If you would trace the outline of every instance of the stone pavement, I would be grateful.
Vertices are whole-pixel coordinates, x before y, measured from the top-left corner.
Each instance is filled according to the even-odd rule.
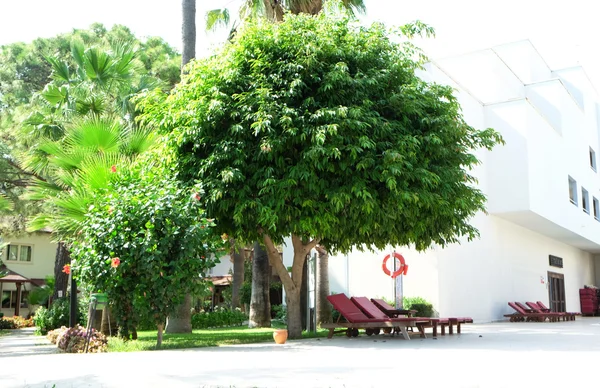
[[[36,328],[22,328],[24,329],[9,330],[7,334],[0,336],[0,366],[4,365],[3,358],[6,357],[14,357],[46,354],[57,353],[58,349],[47,340],[45,336],[36,336],[34,333]],[[0,371],[0,388],[2,385],[1,381],[2,375]]]
[[[281,346],[270,343],[184,350],[94,354],[49,354],[8,357],[4,352],[0,360],[0,387],[288,387],[401,387],[486,388],[543,386],[552,387],[597,386],[594,374],[600,355],[600,318],[578,318],[577,322],[543,323],[496,323],[465,326],[461,335],[445,336],[436,340],[413,338],[410,342],[397,337],[382,336],[324,339],[293,341]],[[6,338],[0,338],[0,349],[4,348]]]

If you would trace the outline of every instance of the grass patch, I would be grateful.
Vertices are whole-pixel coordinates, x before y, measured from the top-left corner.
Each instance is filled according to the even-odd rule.
[[[193,348],[252,343],[269,342],[273,341],[273,331],[279,327],[250,329],[244,326],[211,329],[195,330],[190,334],[170,334],[164,333],[161,350]],[[142,331],[138,333],[138,339],[134,341],[124,341],[118,338],[113,337],[109,338],[108,347],[109,352],[125,352],[155,350],[157,331]],[[316,333],[310,332],[303,332],[303,338],[326,337],[328,330],[320,330]]]

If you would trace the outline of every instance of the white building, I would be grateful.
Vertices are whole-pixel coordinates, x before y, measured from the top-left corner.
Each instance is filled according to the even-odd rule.
[[[38,306],[31,306],[28,302],[28,295],[32,288],[44,284],[46,276],[53,276],[57,244],[52,241],[51,233],[44,231],[16,236],[2,236],[0,242],[7,244],[0,257],[9,272],[7,276],[0,278],[0,311],[6,316],[20,315],[25,317],[33,313]]]
[[[432,302],[440,316],[470,316],[480,322],[502,320],[504,314],[512,312],[507,301],[541,301],[557,310],[580,311],[578,288],[596,283],[595,254],[600,253],[600,181],[597,170],[596,154],[599,150],[600,112],[596,93],[581,67],[558,70],[551,70],[528,40],[485,50],[432,62],[421,76],[426,80],[449,85],[455,88],[466,122],[478,129],[491,127],[500,132],[507,144],[490,151],[477,152],[482,164],[473,172],[488,197],[488,215],[479,214],[473,220],[481,235],[479,239],[419,253],[406,247],[397,247],[395,251],[403,254],[409,267],[407,275],[403,277],[403,296],[421,296]],[[393,298],[394,283],[382,270],[382,261],[387,252],[357,252],[330,257],[330,291],[360,296]],[[287,246],[284,251],[285,265],[292,265]]]

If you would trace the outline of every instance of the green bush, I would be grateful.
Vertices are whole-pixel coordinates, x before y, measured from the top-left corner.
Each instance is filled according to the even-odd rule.
[[[14,321],[2,318],[1,320],[0,318],[0,330],[9,330],[16,329],[15,323]]]
[[[40,334],[45,335],[48,331],[59,328],[62,326],[69,326],[70,310],[70,302],[68,298],[59,298],[53,302],[49,309],[42,306],[37,309],[33,319],[36,328],[36,332]],[[77,322],[83,325],[86,321],[87,306],[83,303],[79,303],[78,310]]]
[[[423,298],[421,297],[404,297],[403,300],[403,305],[404,309],[412,310],[416,310],[418,312],[414,315],[421,317],[432,317],[434,314],[434,310],[433,305]]]
[[[271,316],[275,319],[285,321],[287,316],[287,310],[285,305],[281,304],[279,305],[272,305],[271,308]]]
[[[241,310],[237,308],[233,310],[218,307],[212,312],[201,312],[192,315],[192,329],[203,329],[230,326],[240,326],[244,321],[248,319],[247,315],[241,312]]]

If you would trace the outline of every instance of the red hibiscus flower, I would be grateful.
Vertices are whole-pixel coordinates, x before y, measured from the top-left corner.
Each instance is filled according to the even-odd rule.
[[[112,165],[111,167],[111,171],[112,173],[116,173],[117,169],[116,170],[116,165]]]
[[[113,268],[117,268],[120,264],[120,258],[118,257],[116,257],[112,259],[111,263],[111,267]]]
[[[70,274],[71,270],[71,268],[70,264],[66,264],[68,265],[64,265],[63,268],[62,272],[66,274]]]

